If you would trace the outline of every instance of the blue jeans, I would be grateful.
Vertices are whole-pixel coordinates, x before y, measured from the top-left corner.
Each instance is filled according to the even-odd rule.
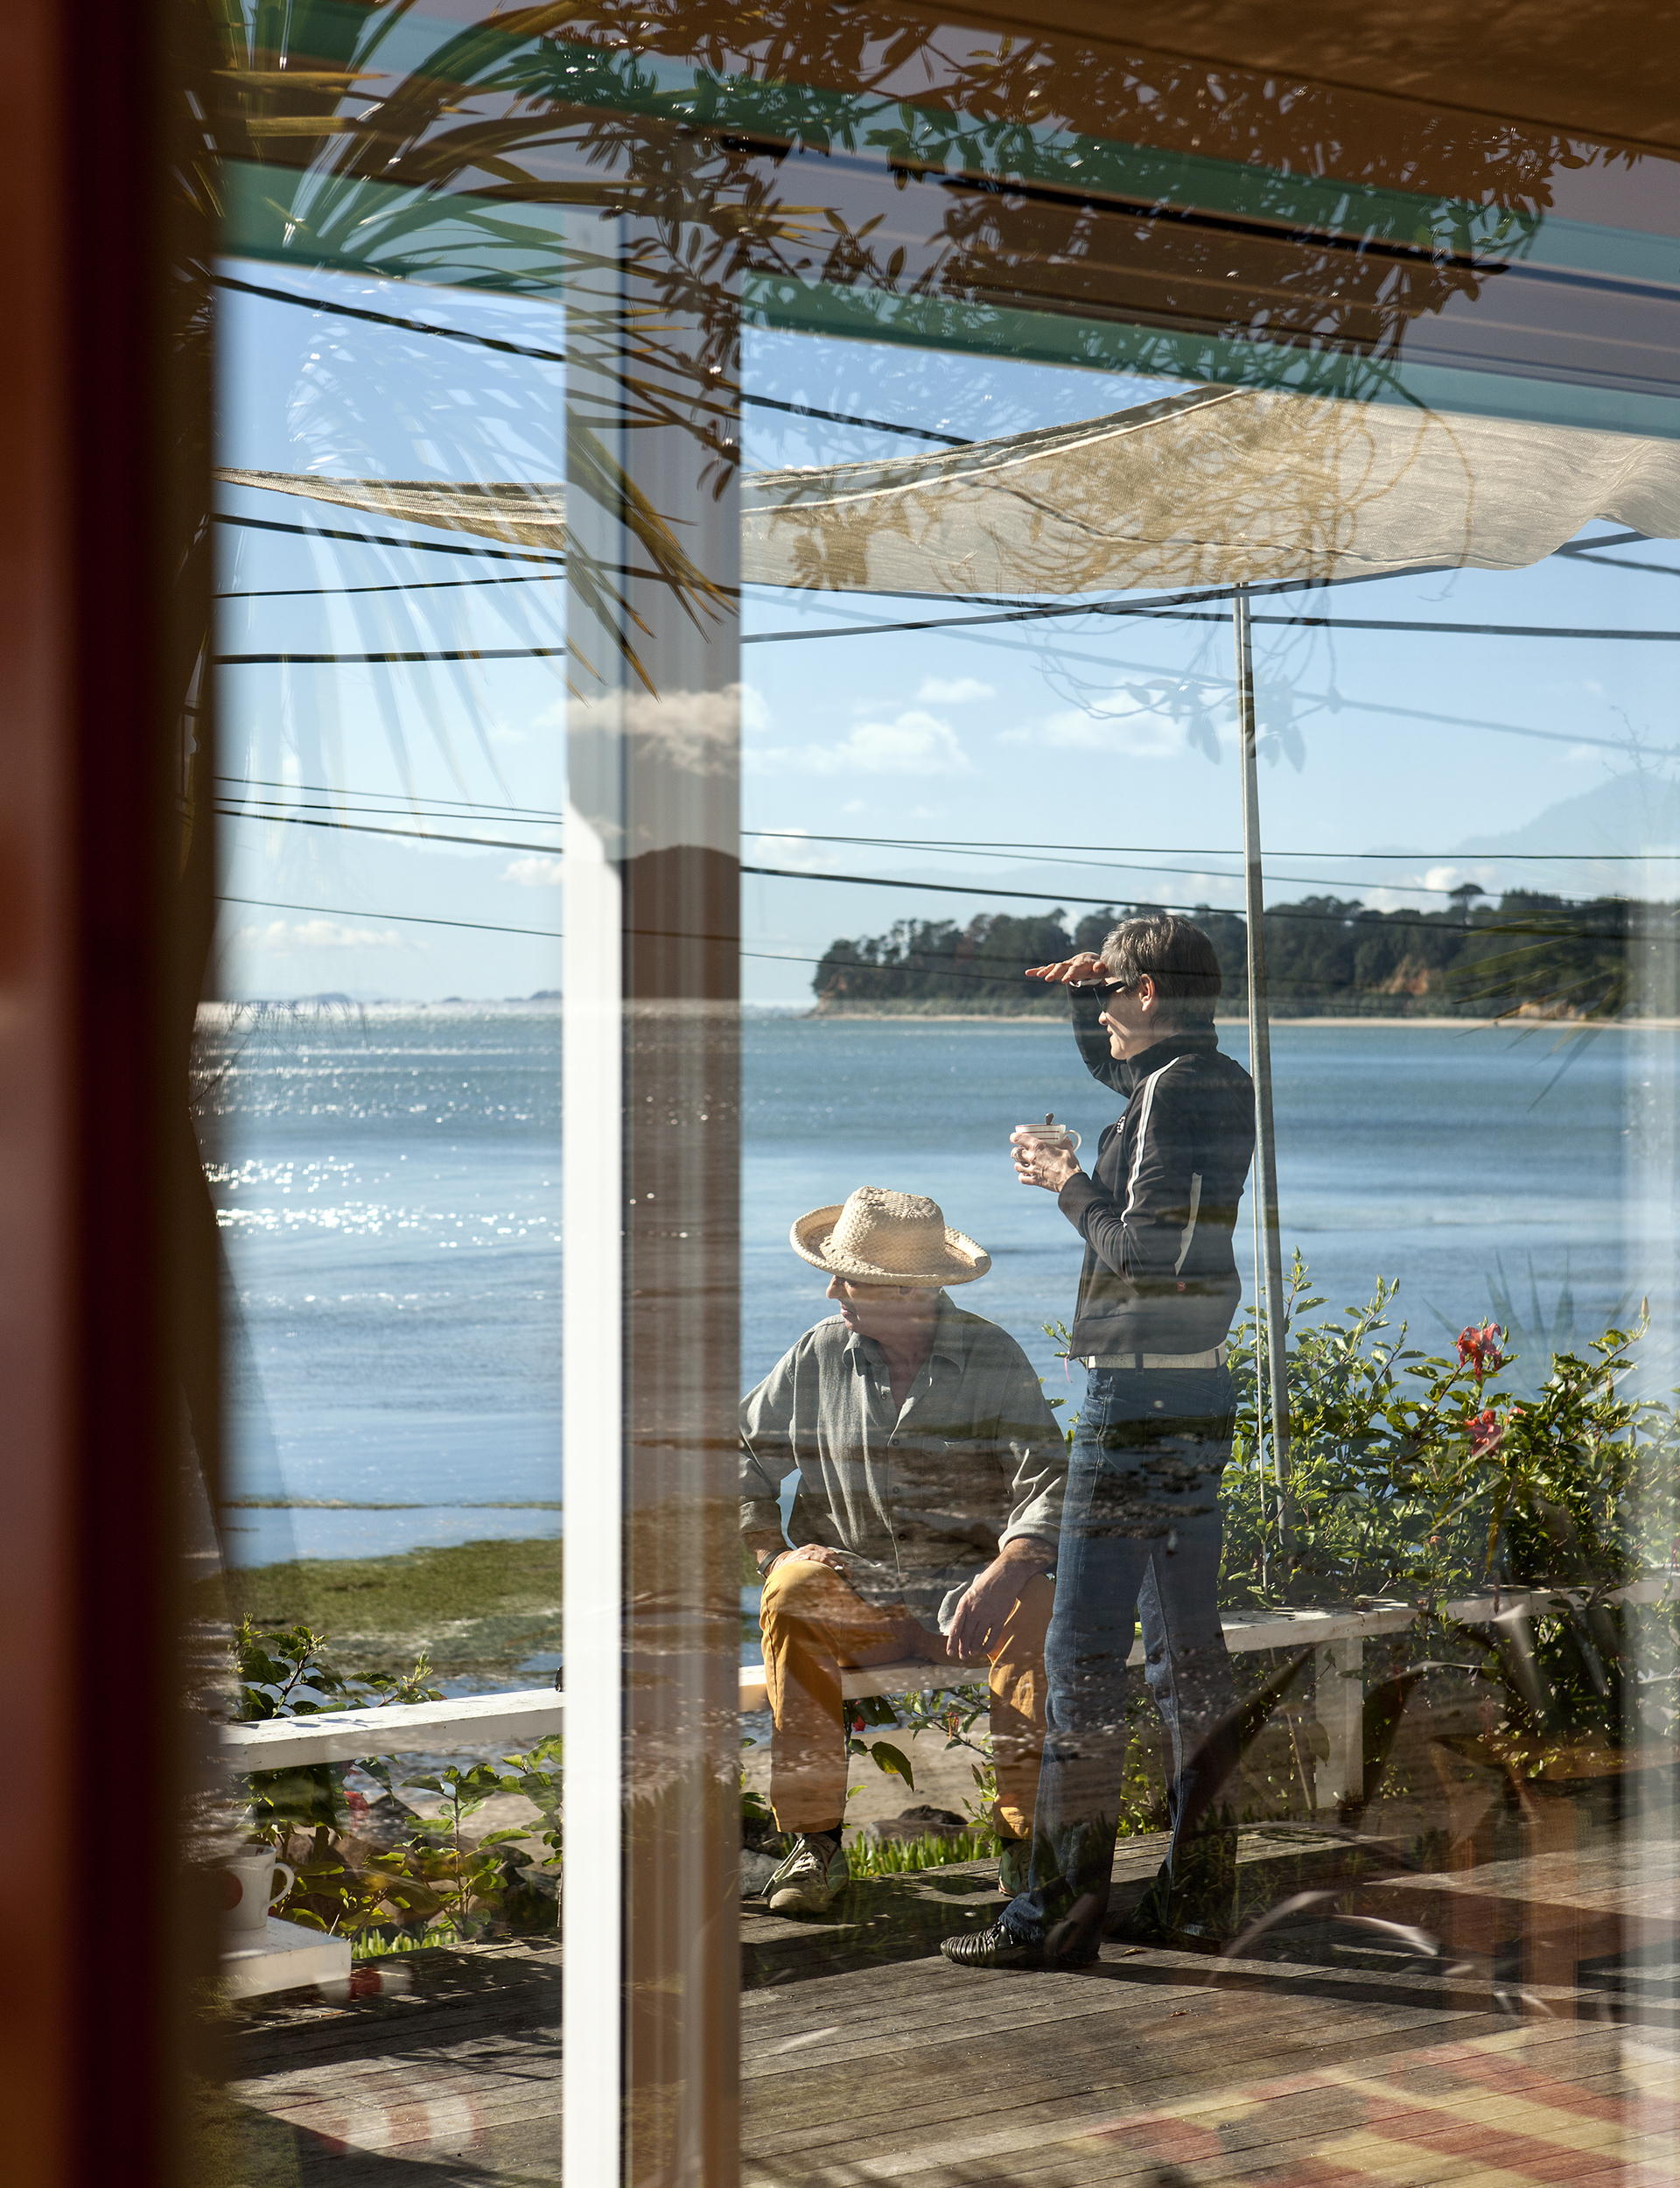
[[[1146,1685],[1168,1734],[1170,1845],[1161,1885],[1179,1890],[1198,1872],[1198,1848],[1186,1844],[1180,1826],[1196,1782],[1196,1750],[1236,1699],[1216,1603],[1222,1536],[1217,1487],[1231,1450],[1235,1393],[1228,1371],[1091,1371],[1073,1447],[1058,1562],[1055,1606],[1046,1643],[1047,1733],[1038,1787],[1029,1888],[1005,1909],[1004,1923],[1018,1935],[1041,1938],[1078,1903],[1082,1931],[1099,1924],[1107,1906],[1127,1749],[1127,1661],[1141,1613]]]

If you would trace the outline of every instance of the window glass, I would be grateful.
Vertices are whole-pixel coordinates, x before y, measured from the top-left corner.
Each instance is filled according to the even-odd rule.
[[[1275,2162],[1316,2179],[1490,2162],[1542,2177],[1589,2145],[1632,2170],[1666,2101],[1673,1702],[1675,813],[1667,699],[1680,521],[1665,165],[1531,126],[1020,30],[684,16],[681,22],[319,9],[246,25],[232,57],[219,309],[222,929],[201,1030],[200,1133],[226,1246],[227,1588],[242,1666],[228,1870],[257,1916],[276,1856],[292,1881],[229,1961],[241,2131],[308,2164],[324,2142],[481,2178],[798,2181],[1219,2177]]]

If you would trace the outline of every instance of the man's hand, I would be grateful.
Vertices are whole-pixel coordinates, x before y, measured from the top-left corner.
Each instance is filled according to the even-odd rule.
[[[1046,1570],[1054,1557],[1047,1546],[1032,1538],[1017,1537],[1004,1547],[998,1557],[976,1578],[960,1601],[947,1643],[948,1656],[954,1660],[978,1660],[1014,1608],[1026,1583],[1035,1574]]]
[[[816,1544],[805,1544],[782,1553],[780,1557],[772,1560],[772,1565],[785,1561],[805,1561],[825,1565],[845,1578],[848,1567],[844,1553],[833,1548]]]
[[[1101,957],[1087,952],[1053,964],[1025,969],[1025,977],[1040,978],[1047,982],[1064,984],[1088,984],[1102,981],[1110,976]]]

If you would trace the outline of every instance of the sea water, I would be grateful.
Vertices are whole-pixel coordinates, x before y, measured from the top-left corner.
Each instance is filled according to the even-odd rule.
[[[259,1040],[230,1034],[212,1176],[229,1268],[230,1553],[238,1562],[385,1553],[421,1545],[558,1532],[564,1497],[560,1426],[560,1012],[536,1004],[385,1006],[266,1027]],[[1300,1248],[1332,1308],[1366,1300],[1379,1275],[1400,1281],[1396,1308],[1425,1350],[1439,1350],[1463,1324],[1515,1309],[1530,1357],[1589,1338],[1656,1282],[1639,1263],[1635,1113],[1671,1109],[1680,1035],[1609,1034],[1560,1047],[1552,1031],[1317,1022],[1273,1029],[1275,1098],[1284,1249]],[[929,1194],[993,1257],[990,1274],[956,1296],[1012,1331],[1054,1392],[1079,1391],[1044,1325],[1071,1317],[1082,1245],[1048,1194],[1017,1184],[1008,1157],[1010,1129],[1053,1112],[1083,1134],[1087,1163],[1118,1103],[1083,1071],[1064,1022],[816,1020],[790,1016],[750,1020],[744,1029],[743,1387],[751,1386],[827,1306],[821,1273],[796,1259],[787,1241],[794,1218],[867,1183]],[[1251,1293],[1254,1248],[1245,1199],[1236,1256]],[[1245,1030],[1232,1026],[1221,1042],[1246,1062]]]

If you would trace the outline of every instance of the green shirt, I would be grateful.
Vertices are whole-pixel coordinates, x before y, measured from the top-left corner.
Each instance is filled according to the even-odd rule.
[[[1066,1473],[1067,1444],[1033,1369],[1018,1343],[998,1325],[959,1308],[942,1292],[931,1351],[901,1409],[894,1405],[886,1356],[876,1341],[853,1333],[836,1316],[805,1334],[741,1405],[741,1531],[780,1532],[780,1486],[789,1472],[799,1474],[788,1536],[794,1547],[815,1543],[846,1553],[851,1585],[871,1603],[902,1602],[927,1625],[954,1609],[955,1598],[1008,1540],[1025,1535],[1057,1544]]]

